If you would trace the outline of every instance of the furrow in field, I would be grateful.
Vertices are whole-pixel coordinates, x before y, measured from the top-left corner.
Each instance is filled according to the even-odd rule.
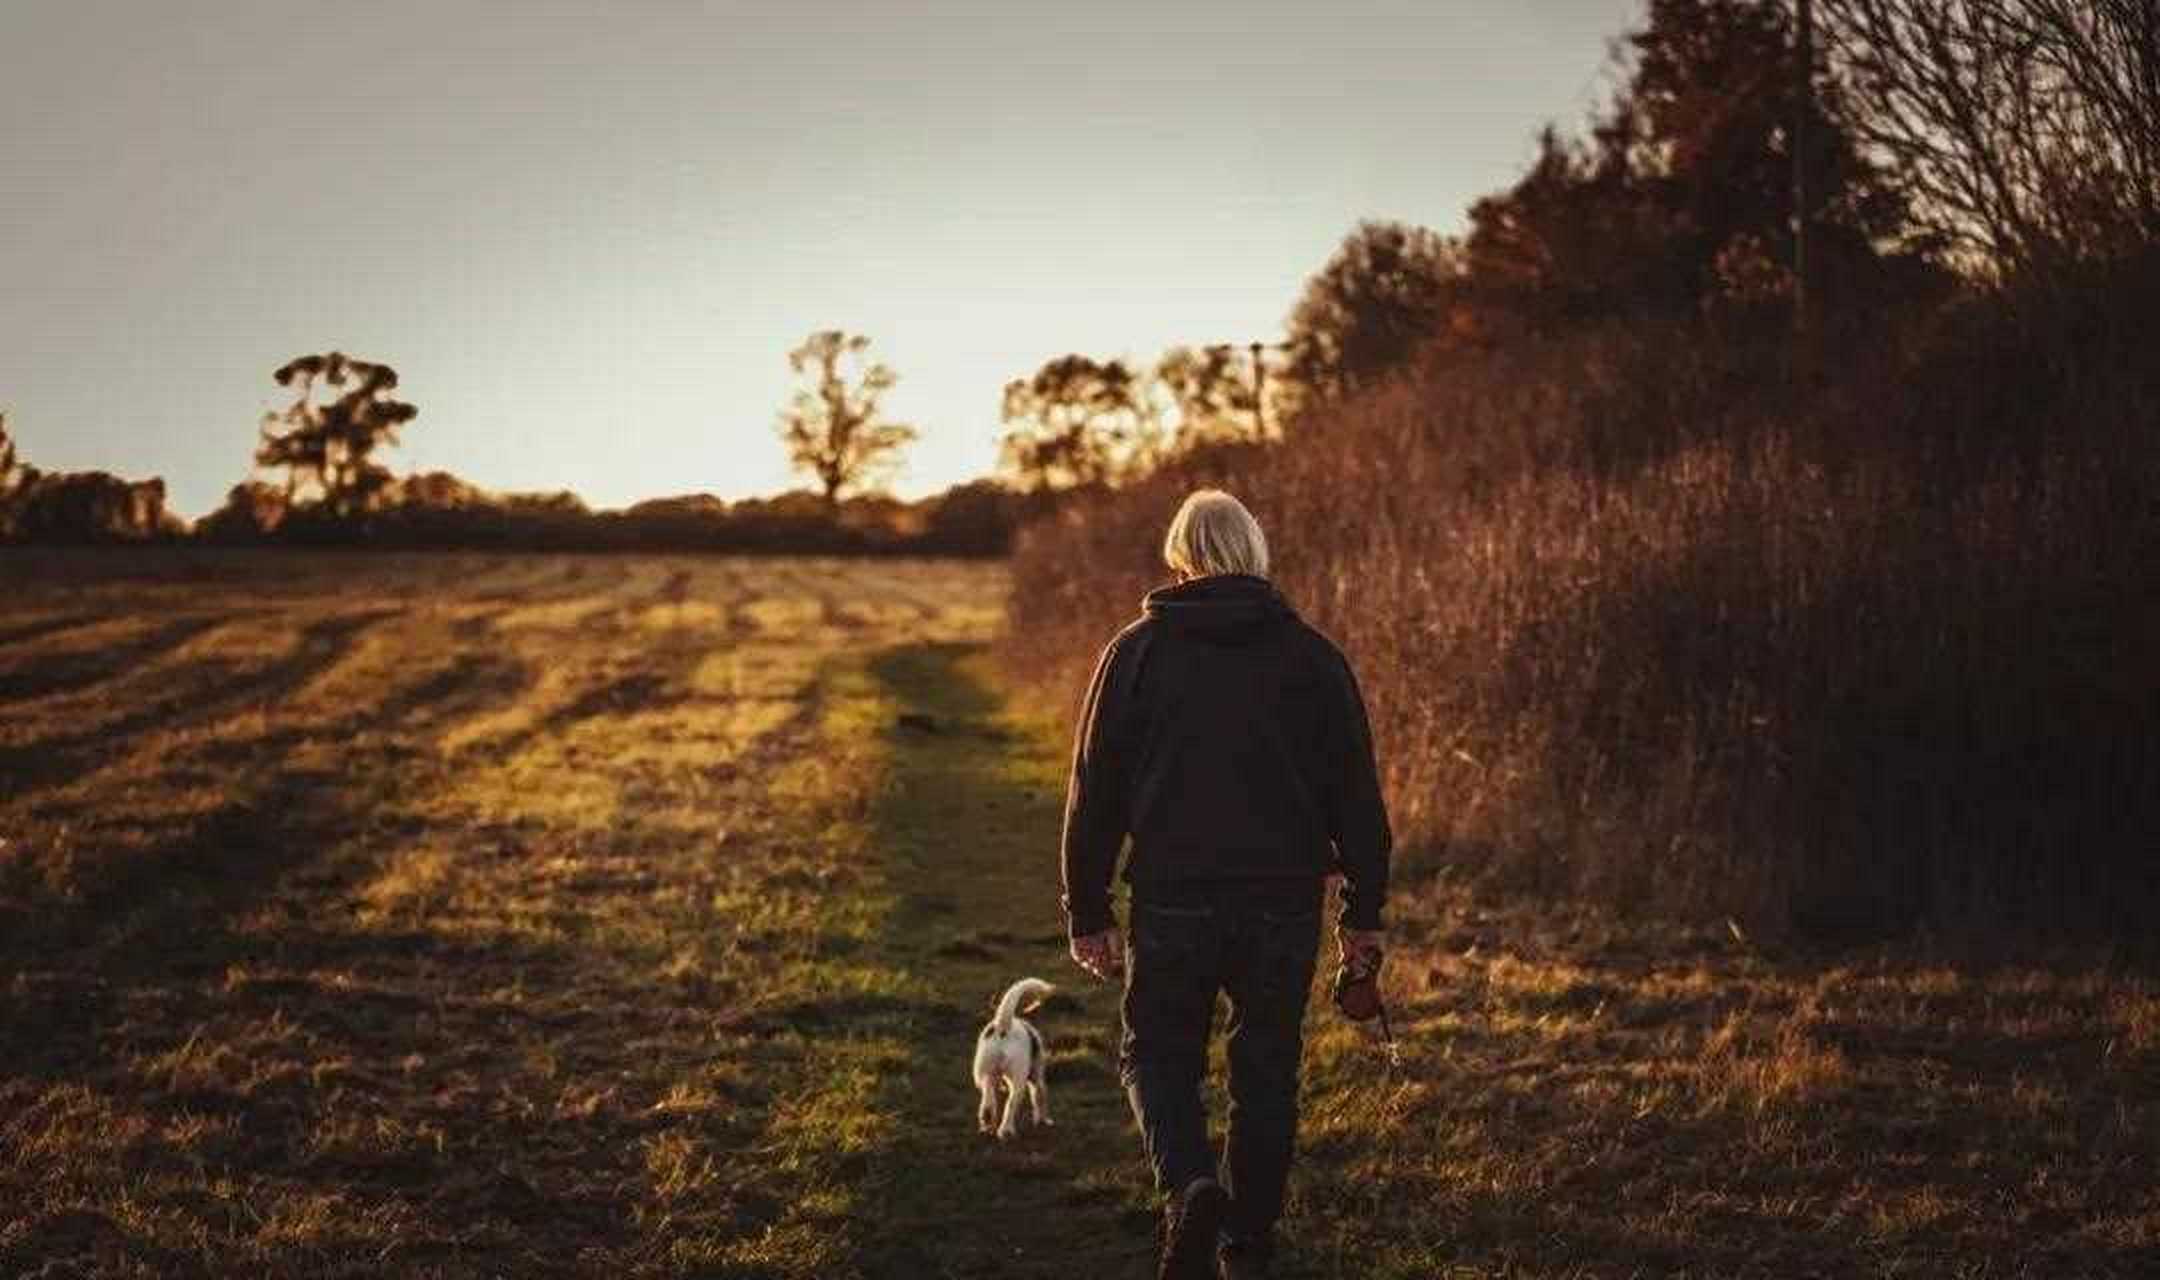
[[[63,643],[49,652],[31,652],[0,670],[0,703],[12,703],[83,691],[149,667],[217,625],[220,619],[209,617],[186,617],[147,627],[132,619],[115,619],[65,635]],[[109,631],[134,634],[108,636]]]
[[[797,598],[817,604],[816,621],[846,635],[898,640],[920,618],[916,609],[895,597],[885,583],[889,564],[855,564],[838,560],[811,560],[777,567],[767,589],[780,598]]]
[[[262,620],[229,623],[174,653],[175,662],[154,673],[159,693],[142,690],[140,704],[88,727],[0,744],[0,777],[8,780],[7,800],[66,784],[69,791],[85,795],[95,791],[96,775],[138,752],[167,749],[161,742],[251,711],[265,713],[312,678],[335,665],[366,630],[393,615],[377,612],[341,615],[315,621],[294,634],[288,625]]]
[[[831,1117],[894,1113],[875,1075],[909,1057],[890,1020],[919,1009],[957,1027],[960,999],[885,989],[877,895],[856,892],[878,872],[864,817],[885,751],[886,708],[847,651],[884,641],[879,625],[837,626],[846,600],[898,601],[884,566],[755,560],[532,557],[501,565],[427,557],[269,555],[213,564],[189,590],[193,609],[235,611],[231,621],[122,681],[21,705],[35,716],[0,744],[72,745],[95,767],[0,813],[17,854],[0,865],[3,1024],[39,1026],[0,1073],[0,1108],[70,1161],[62,1191],[34,1166],[0,1174],[0,1199],[24,1206],[0,1250],[0,1272],[68,1231],[66,1215],[108,1224],[115,1269],[303,1275],[333,1254],[396,1273],[759,1272],[758,1249],[794,1247],[768,1227],[829,1228],[786,1209],[811,1198],[766,1165],[831,1146],[801,1102],[832,1099]],[[807,1044],[770,1018],[793,1008],[826,1034]],[[860,1275],[790,1253],[787,1275]],[[842,1019],[858,1007],[878,1021],[871,1044]],[[780,607],[737,612],[762,594]]]
[[[549,557],[519,556],[494,558],[466,568],[464,577],[453,584],[457,595],[470,602],[484,604],[516,604],[550,597],[558,590],[567,593],[578,592],[585,568],[579,562]]]
[[[151,724],[166,732],[197,726],[251,708],[268,708],[340,662],[369,630],[398,615],[393,610],[375,610],[341,614],[308,622],[287,651],[275,659],[224,682],[206,686],[197,695],[165,708]]]
[[[468,718],[514,700],[534,683],[533,669],[514,657],[497,653],[467,653],[458,655],[451,665],[386,701],[376,712],[383,727],[397,726],[409,733],[437,739]]]
[[[846,594],[834,603],[835,616],[887,642],[977,643],[988,639],[1002,623],[1006,583],[1000,567],[963,562],[865,561],[825,581],[845,584]]]
[[[268,832],[297,831],[300,817],[263,814],[266,797],[297,800],[310,810],[336,809],[366,761],[411,759],[416,745],[467,706],[491,702],[524,677],[523,669],[497,654],[421,648],[413,660],[383,663],[394,650],[377,649],[375,664],[340,663],[343,680],[265,705],[259,715],[224,719],[208,730],[179,728],[75,745],[50,757],[70,770],[56,777],[49,766],[30,780],[55,783],[56,791],[26,811],[29,858],[59,865],[68,893],[99,911],[126,900],[135,887],[194,877],[256,874],[275,861],[306,856],[306,850],[270,848]],[[97,802],[118,792],[134,797],[125,807]],[[369,697],[351,697],[347,684],[368,684]],[[265,688],[275,673],[261,672],[252,683]]]
[[[536,736],[561,730],[579,720],[611,710],[629,709],[665,694],[666,678],[647,669],[636,655],[551,651],[543,646],[516,645],[500,657],[525,672],[538,672],[513,691],[523,695],[465,716],[440,736],[438,746],[451,755],[473,752],[495,755],[513,752]]]
[[[26,642],[60,634],[109,620],[109,615],[101,613],[59,612],[28,619],[0,629],[0,647]]]
[[[488,632],[507,612],[500,607],[454,604],[412,608],[387,624],[370,629],[335,665],[317,674],[276,707],[277,719],[308,725],[350,725],[354,732],[386,733],[418,746],[459,722],[514,701],[536,678],[530,664],[489,640]]]
[[[615,601],[608,595],[578,595],[542,602],[519,603],[492,618],[487,625],[494,629],[506,632],[530,630],[543,631],[572,631],[617,607]]]
[[[823,601],[813,595],[797,592],[768,592],[754,596],[736,607],[736,616],[755,632],[770,636],[802,636],[824,625],[826,611]]]

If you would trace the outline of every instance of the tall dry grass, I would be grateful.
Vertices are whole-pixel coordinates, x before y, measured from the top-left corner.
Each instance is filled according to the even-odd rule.
[[[1851,317],[1824,338],[1814,379],[1788,378],[1786,344],[1766,318],[1610,324],[1491,354],[1436,356],[1387,387],[1301,419],[1284,445],[1190,456],[1126,490],[1071,504],[1025,532],[1016,556],[1007,663],[1048,690],[1075,691],[1096,648],[1161,574],[1151,554],[1182,490],[1206,481],[1235,489],[1267,525],[1287,594],[1350,654],[1364,681],[1406,864],[1430,857],[1510,887],[1665,911],[1732,913],[1755,927],[1847,935],[1924,926],[2139,936],[2160,899],[2160,486],[2160,376],[2141,344],[2158,274],[2150,268],[2083,290],[1973,298],[1908,316]]]

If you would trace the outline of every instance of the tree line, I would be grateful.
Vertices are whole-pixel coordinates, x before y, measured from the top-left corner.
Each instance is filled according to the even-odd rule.
[[[1792,0],[1654,0],[1620,55],[1623,86],[1579,136],[1546,127],[1520,180],[1473,203],[1459,235],[1399,222],[1362,223],[1313,276],[1289,313],[1279,366],[1269,369],[1234,347],[1179,348],[1155,365],[1064,355],[1005,388],[1005,462],[1016,483],[1050,488],[1133,481],[1195,447],[1271,435],[1259,423],[1286,424],[1407,374],[1469,364],[1601,323],[1686,318],[1725,329],[1850,328],[1888,309],[1949,303],[1976,293],[2037,298],[2105,284],[2113,265],[2139,256],[2160,236],[2160,7],[2151,0],[1817,0],[1806,41]]]
[[[1007,663],[1060,692],[1084,684],[1087,659],[1156,572],[1145,552],[1183,492],[1202,483],[1233,488],[1265,522],[1284,590],[1357,658],[1409,866],[1445,864],[1450,880],[1736,924],[1750,940],[1794,933],[1844,941],[1917,928],[1965,934],[1992,949],[2069,934],[2152,955],[2160,823],[2152,565],[2160,560],[2160,370],[2150,338],[2160,284],[2160,13],[2156,0],[1815,0],[1811,13],[1775,0],[1655,0],[1620,48],[1616,90],[1580,132],[1543,131],[1520,178],[1472,204],[1457,235],[1397,222],[1356,228],[1289,307],[1279,441],[1181,452],[1077,499],[1016,543]]]
[[[617,511],[593,511],[573,492],[495,493],[444,471],[397,476],[380,458],[421,411],[401,396],[399,375],[391,365],[337,351],[299,356],[273,370],[272,381],[294,393],[290,403],[263,416],[250,476],[232,487],[220,507],[189,525],[166,510],[163,480],[129,481],[103,472],[45,473],[21,460],[0,414],[0,542],[121,543],[190,539],[202,543],[627,550],[664,549],[844,553],[1002,554],[1018,521],[1041,502],[993,478],[966,482],[916,502],[902,501],[878,490],[916,430],[884,419],[878,403],[897,378],[888,367],[865,360],[869,339],[835,330],[814,333],[787,357],[804,384],[781,415],[778,433],[792,463],[814,479],[817,489],[728,502],[705,493],[653,498]]]
[[[917,505],[878,496],[919,428],[889,419],[881,405],[899,375],[870,356],[867,336],[819,330],[786,356],[800,383],[776,424],[782,447],[814,491],[751,503],[741,514],[761,542],[783,528],[839,546],[920,539],[1001,548],[1016,521],[1066,496],[1137,482],[1165,467],[1290,439],[1333,407],[1403,377],[1475,368],[1600,324],[1698,323],[1765,336],[1796,328],[1790,368],[1801,369],[1885,310],[1945,303],[1980,293],[2061,296],[2101,279],[2160,232],[2160,36],[2155,0],[1817,0],[1813,38],[1803,40],[1791,0],[1655,0],[1622,49],[1623,86],[1578,136],[1546,128],[1521,179],[1473,204],[1458,235],[1395,221],[1360,224],[1308,281],[1277,342],[1192,343],[1146,361],[1125,355],[1059,354],[1001,388],[998,473]],[[701,528],[723,543],[730,505],[668,498],[574,535],[590,515],[572,494],[485,496],[455,477],[394,477],[375,457],[417,414],[389,365],[333,352],[293,359],[272,374],[295,401],[266,419],[251,476],[193,534],[227,540],[533,537],[554,546],[662,520],[654,540]],[[0,538],[53,540],[179,536],[156,481],[36,474],[8,455],[0,480]],[[1596,446],[1616,459],[1641,452],[1651,434],[1612,427]]]

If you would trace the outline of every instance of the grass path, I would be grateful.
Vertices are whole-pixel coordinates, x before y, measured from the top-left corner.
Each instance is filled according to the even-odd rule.
[[[1114,1072],[1116,992],[1067,964],[1054,869],[1064,765],[1039,728],[1008,719],[960,649],[912,649],[888,653],[871,670],[898,709],[891,772],[871,818],[898,893],[882,944],[891,961],[961,1008],[912,1022],[905,1068],[881,1080],[879,1105],[894,1109],[894,1139],[871,1164],[865,1184],[865,1275],[1047,1277],[1143,1275],[1152,1256],[1152,1228],[1128,1112]],[[1025,1126],[1018,1137],[1002,1144],[975,1129],[976,1094],[968,1075],[973,1039],[992,999],[1011,982],[1028,974],[1052,980],[1061,991],[1034,1016],[1052,1050],[1049,1081],[1053,1127]]]
[[[863,869],[840,908],[866,924],[853,946],[825,947],[782,979],[792,998],[771,1016],[804,1038],[789,1059],[802,1085],[774,1106],[765,1137],[750,1150],[794,1207],[728,1256],[741,1274],[802,1280],[910,1280],[1152,1277],[1159,1213],[1115,1067],[1118,988],[1090,980],[1067,962],[1055,864],[1067,760],[1061,729],[1006,705],[979,646],[917,644],[837,661],[821,677],[827,743],[876,756],[875,775],[854,822],[827,830],[834,852]],[[1309,1012],[1307,1108],[1311,1155],[1293,1180],[1293,1203],[1313,1212],[1277,1269],[1286,1280],[1404,1280],[1441,1274],[1430,1238],[1407,1257],[1380,1250],[1368,1226],[1384,1195],[1370,1158],[1395,1144],[1375,1139],[1400,1091],[1379,1098],[1362,1086],[1375,1052],[1319,1008]],[[1001,1143],[978,1133],[969,1071],[973,1040],[995,997],[1021,976],[1043,976],[1060,988],[1034,1017],[1051,1049],[1049,1087],[1054,1124]],[[1221,1052],[1214,1057],[1218,1146]]]
[[[763,1236],[744,1242],[729,1259],[744,1275],[885,1278],[1143,1276],[1151,1265],[1154,1219],[1113,1064],[1116,990],[1087,980],[1066,964],[1054,869],[1064,764],[1044,727],[1005,713],[986,681],[973,648],[916,645],[838,663],[824,674],[828,741],[876,744],[881,766],[855,822],[828,837],[855,846],[867,870],[845,906],[869,925],[855,946],[827,947],[786,974],[789,1002],[767,1016],[803,1039],[794,1065],[801,1087],[777,1101],[752,1155],[792,1203]],[[974,1037],[994,998],[1019,976],[1051,979],[1061,990],[1034,1016],[1052,1048],[1049,1078],[1053,1126],[1027,1126],[1003,1144],[977,1131],[970,1065]]]

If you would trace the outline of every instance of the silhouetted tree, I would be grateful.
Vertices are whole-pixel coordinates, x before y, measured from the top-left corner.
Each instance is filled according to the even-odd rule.
[[[285,491],[257,480],[248,480],[231,487],[221,507],[196,521],[194,535],[204,541],[219,543],[250,543],[265,539],[281,527],[291,507]]]
[[[899,452],[919,435],[913,426],[881,420],[878,399],[897,382],[897,375],[883,363],[863,363],[870,339],[836,330],[816,331],[788,355],[790,367],[810,384],[795,393],[792,404],[780,415],[779,432],[794,467],[811,473],[819,483],[828,509],[837,511],[842,490],[872,482],[897,466]]]
[[[46,473],[22,461],[0,413],[0,539],[59,544],[140,541],[176,535],[183,526],[165,510],[166,486],[161,478],[131,482],[102,471]]]
[[[34,469],[19,460],[17,448],[7,429],[5,413],[0,413],[0,503],[4,501],[30,478],[36,474]]]
[[[506,510],[514,513],[582,517],[590,515],[590,509],[584,500],[573,492],[566,490],[554,491],[512,492],[495,495],[495,499]]]
[[[387,499],[399,505],[439,510],[483,507],[493,504],[493,497],[473,484],[449,472],[437,470],[409,475],[395,481],[385,493]]]
[[[41,474],[22,487],[12,503],[14,534],[27,541],[47,543],[96,543],[143,541],[176,534],[181,526],[165,511],[166,487],[160,478],[131,482],[102,471]]]
[[[1305,394],[1324,401],[1346,395],[1398,368],[1442,324],[1447,302],[1464,275],[1460,250],[1435,231],[1403,223],[1370,221],[1362,223],[1308,282],[1288,321],[1289,375]]]
[[[374,450],[385,443],[395,444],[397,429],[418,415],[415,406],[389,397],[398,384],[396,372],[387,365],[355,359],[336,352],[298,357],[278,369],[273,375],[279,386],[298,386],[297,398],[286,410],[266,415],[255,462],[262,467],[287,469],[287,500],[296,501],[305,485],[317,489],[323,509],[340,520],[369,509],[393,480],[390,471],[371,460]],[[347,388],[328,403],[317,403],[313,394],[318,384],[335,389]]]
[[[1906,229],[1903,203],[1859,153],[1836,83],[1818,76],[1811,93],[1800,92],[1789,16],[1781,0],[1652,0],[1647,25],[1626,41],[1627,83],[1583,142],[1567,141],[1549,127],[1541,134],[1535,163],[1510,190],[1476,201],[1465,246],[1479,333],[1524,326],[1539,329],[1624,310],[1694,311],[1714,302],[1773,298],[1790,292],[1794,244],[1792,125],[1804,113],[1814,263],[1844,280],[1875,271]]]
[[[1971,265],[2014,269],[2110,259],[2160,238],[2160,7],[2151,0],[1821,0],[1825,43],[1852,96],[1858,136],[1908,196],[1915,219]]]
[[[1040,503],[994,479],[985,478],[958,484],[918,504],[927,511],[922,537],[929,550],[950,554],[1004,554],[1009,548],[1014,530],[1032,507],[1039,507]]]
[[[1630,39],[1638,60],[1626,94],[1605,129],[1628,145],[1634,171],[1673,215],[1684,238],[1687,264],[1706,274],[1736,240],[1759,240],[1780,263],[1791,262],[1793,123],[1803,117],[1810,207],[1806,213],[1824,248],[1854,249],[1896,236],[1906,224],[1904,202],[1883,184],[1856,147],[1839,84],[1810,67],[1805,93],[1796,70],[1796,43],[1786,0],[1652,0],[1649,25]],[[1716,285],[1698,273],[1699,292],[1711,292]]]
[[[1151,377],[1120,360],[1100,361],[1074,353],[1051,360],[1030,377],[1009,382],[1002,395],[1001,418],[1007,429],[1000,448],[1005,467],[1022,483],[1037,490],[1106,483],[1144,463],[1160,437],[1160,409]]]
[[[10,538],[15,534],[21,497],[36,480],[39,474],[36,469],[20,461],[16,447],[6,428],[6,416],[0,413],[0,539]]]
[[[1155,377],[1178,411],[1180,445],[1187,447],[1202,440],[1225,438],[1253,438],[1259,423],[1256,401],[1257,381],[1249,346],[1214,345],[1203,347],[1172,347],[1156,364]]]
[[[1675,219],[1637,179],[1621,137],[1628,124],[1607,125],[1595,143],[1570,142],[1549,126],[1539,134],[1535,162],[1511,189],[1476,200],[1470,211],[1471,230],[1463,245],[1469,281],[1455,301],[1470,308],[1468,318],[1455,318],[1451,328],[1466,337],[1493,340],[1519,329],[1541,331],[1619,307],[1678,302],[1692,296],[1693,285],[1679,259]]]

